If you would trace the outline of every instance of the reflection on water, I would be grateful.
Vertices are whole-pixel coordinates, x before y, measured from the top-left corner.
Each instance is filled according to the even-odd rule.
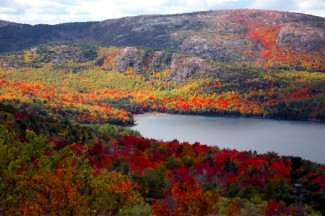
[[[219,117],[190,116],[165,114],[157,115],[148,115],[136,116],[135,119],[137,125],[132,128],[137,130],[145,137],[168,141],[176,139],[182,142],[188,142],[193,143],[197,141],[203,144],[207,144],[212,146],[216,145],[220,148],[228,148],[240,150],[255,150],[259,153],[276,152],[282,155],[292,155],[301,157],[307,159],[325,164],[325,124],[306,122],[298,122],[277,120],[259,119],[241,118]]]

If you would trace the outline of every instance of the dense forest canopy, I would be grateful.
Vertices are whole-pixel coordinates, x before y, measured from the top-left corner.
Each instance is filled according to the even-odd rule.
[[[144,138],[138,132],[125,127],[134,124],[133,115],[148,112],[159,112],[204,115],[233,115],[250,117],[314,121],[325,121],[325,108],[324,39],[316,33],[324,31],[324,19],[298,14],[279,12],[248,10],[235,10],[164,16],[144,16],[91,23],[34,26],[6,23],[0,27],[0,103],[0,215],[55,215],[274,215],[324,215],[325,166],[299,157],[280,156],[275,153],[259,154],[208,146],[198,143],[181,143],[176,140],[167,142]],[[96,46],[94,40],[101,44],[118,46]],[[301,37],[300,30],[306,27],[306,33]]]

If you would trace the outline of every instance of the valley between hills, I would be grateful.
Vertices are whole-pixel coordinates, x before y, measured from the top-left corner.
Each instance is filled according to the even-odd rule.
[[[99,22],[71,23],[52,25],[29,25],[0,21],[0,215],[24,214],[29,215],[141,215],[324,215],[325,166],[299,157],[279,155],[275,153],[258,154],[254,152],[225,149],[198,143],[190,144],[177,141],[160,141],[142,137],[140,133],[127,127],[134,124],[134,115],[154,112],[176,114],[216,116],[231,116],[317,122],[325,122],[325,18],[286,12],[254,10],[226,10],[170,15],[135,16]]]

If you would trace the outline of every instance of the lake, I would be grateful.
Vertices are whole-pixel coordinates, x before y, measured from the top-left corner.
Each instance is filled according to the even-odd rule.
[[[281,155],[288,155],[299,156],[306,159],[325,164],[325,124],[314,122],[304,122],[264,119],[225,117],[192,116],[184,115],[157,114],[147,114],[135,116],[136,124],[132,129],[138,130],[144,137],[167,141],[176,139],[182,142],[188,142],[193,143],[197,141],[207,145],[240,150],[254,150],[258,153],[275,152]]]

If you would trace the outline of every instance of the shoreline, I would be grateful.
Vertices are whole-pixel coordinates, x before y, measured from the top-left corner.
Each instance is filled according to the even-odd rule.
[[[154,112],[146,112],[142,114],[133,114],[133,117],[150,116],[156,116],[165,115],[169,113]]]
[[[153,116],[172,115],[192,116],[212,117],[217,117],[236,118],[252,119],[271,120],[279,121],[298,122],[303,122],[321,124],[325,124],[325,121],[321,120],[305,119],[294,119],[278,118],[274,118],[259,116],[250,115],[250,116],[241,115],[229,114],[210,114],[204,113],[206,114],[186,113],[174,113],[162,112],[158,112],[154,111],[156,112],[145,112],[141,114],[132,114],[132,115],[134,118],[139,117]]]

